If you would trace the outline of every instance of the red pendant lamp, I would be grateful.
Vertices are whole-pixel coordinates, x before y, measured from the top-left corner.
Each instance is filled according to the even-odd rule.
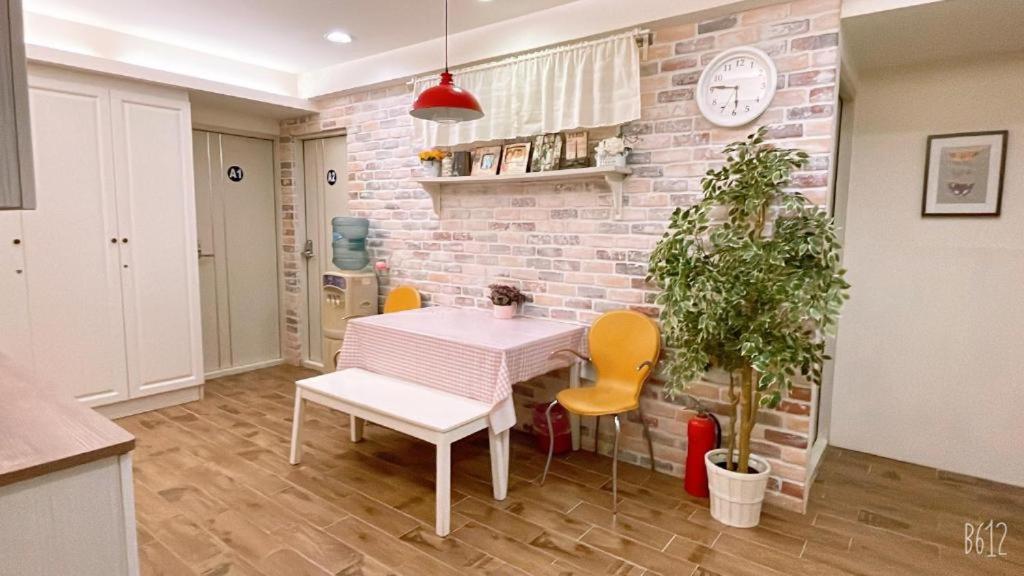
[[[441,74],[441,79],[439,84],[423,91],[417,98],[410,113],[413,117],[445,124],[450,124],[482,118],[484,114],[478,101],[472,94],[454,84],[452,75],[448,70],[448,2],[445,0],[445,70]]]

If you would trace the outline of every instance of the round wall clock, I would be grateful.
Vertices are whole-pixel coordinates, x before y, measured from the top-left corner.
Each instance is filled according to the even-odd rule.
[[[704,116],[713,123],[722,126],[732,127],[744,125],[758,118],[769,106],[776,90],[776,68],[770,56],[761,50],[753,47],[736,47],[722,52],[709,63],[702,73],[698,83],[696,97],[699,108]]]

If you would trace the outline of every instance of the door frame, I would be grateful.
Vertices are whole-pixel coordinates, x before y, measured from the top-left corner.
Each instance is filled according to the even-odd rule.
[[[855,86],[851,78],[844,74],[840,78],[839,90],[836,99],[836,111],[834,128],[835,138],[833,143],[828,214],[836,220],[840,243],[844,244],[849,167],[853,151],[852,140],[855,109]],[[816,477],[830,441],[832,401],[835,383],[834,378],[836,348],[839,336],[838,327],[835,334],[826,338],[826,352],[833,357],[824,364],[821,385],[811,385],[813,416],[808,434],[811,443],[808,455],[808,487]],[[839,258],[842,264],[843,254],[841,249]]]
[[[307,189],[305,177],[305,159],[304,146],[306,141],[337,137],[345,137],[347,146],[347,129],[341,128],[293,137],[294,158],[293,177],[295,200],[294,214],[296,215],[295,226],[296,240],[304,244],[307,233],[306,210],[306,195]],[[309,322],[309,300],[311,288],[307,282],[308,271],[300,254],[296,254],[303,272],[300,276],[300,287],[298,329],[300,333],[300,363],[303,367],[320,370],[324,366],[310,361]],[[347,172],[346,178],[342,180],[343,192],[347,195]],[[320,194],[320,206],[324,205],[324,195]]]

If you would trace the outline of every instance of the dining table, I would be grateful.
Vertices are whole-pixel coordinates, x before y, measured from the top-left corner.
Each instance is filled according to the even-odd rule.
[[[358,368],[470,398],[493,406],[489,419],[490,431],[503,439],[504,461],[508,462],[508,432],[517,422],[511,394],[513,385],[568,366],[570,388],[579,386],[579,362],[569,354],[552,354],[565,348],[587,356],[586,326],[542,318],[520,316],[509,319],[497,319],[488,309],[431,306],[406,311],[355,318],[348,322],[338,358],[337,369]],[[573,448],[579,449],[579,418],[570,418]]]

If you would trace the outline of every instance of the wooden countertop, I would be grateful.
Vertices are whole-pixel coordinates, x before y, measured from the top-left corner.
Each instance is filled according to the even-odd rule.
[[[66,398],[53,392],[46,383],[38,382],[6,357],[0,356],[0,487],[108,457],[126,453],[134,449],[135,439],[132,435],[109,420],[72,398]]]

